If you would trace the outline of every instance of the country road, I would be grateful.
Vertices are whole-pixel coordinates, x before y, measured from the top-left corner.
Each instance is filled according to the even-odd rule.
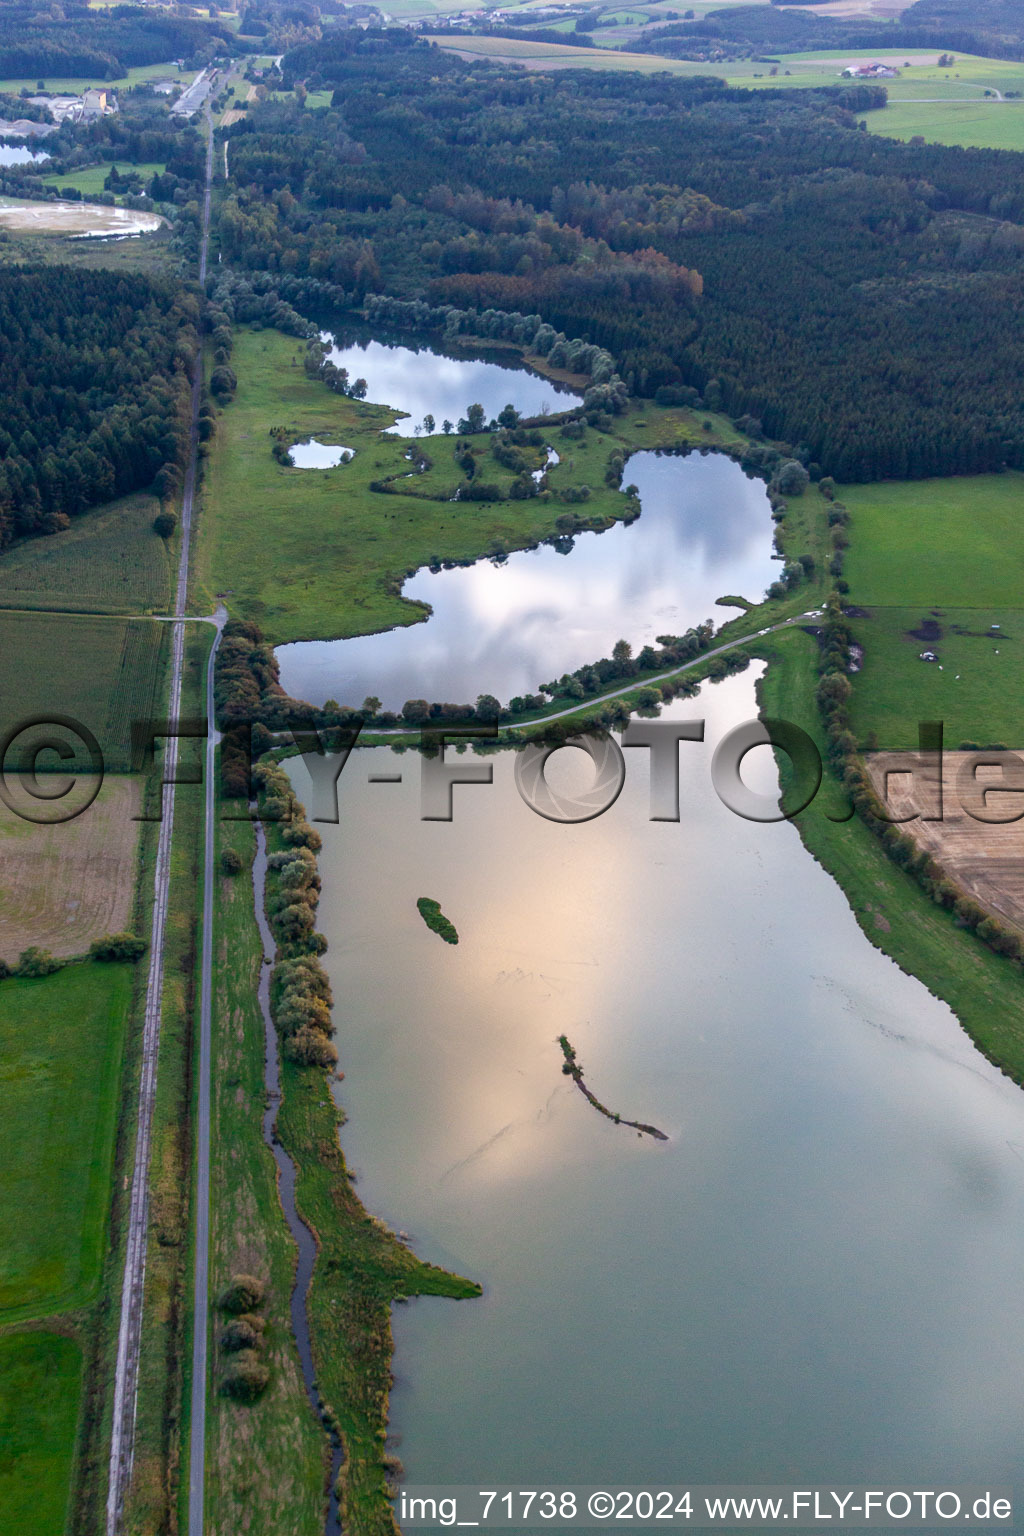
[[[136,1140],[132,1176],[116,1361],[106,1517],[106,1536],[117,1536],[132,1475],[149,1215],[149,1174],[153,1115],[156,1093],[175,801],[174,777],[179,755],[177,738],[171,735],[165,743],[162,812],[155,869],[153,911],[143,1029]],[[198,424],[202,387],[202,354],[196,358],[192,384],[190,447],[182,499],[181,546],[174,609],[174,621],[168,715],[172,723],[180,717],[192,531],[198,464]],[[205,282],[210,215],[213,159],[213,127],[207,113],[209,131],[199,268],[200,283]]]

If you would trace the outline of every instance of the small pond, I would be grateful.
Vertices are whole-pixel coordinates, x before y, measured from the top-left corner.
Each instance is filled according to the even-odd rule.
[[[310,439],[304,442],[294,444],[289,451],[290,460],[293,467],[304,469],[329,469],[349,461],[354,455],[354,450],[341,445],[324,444],[314,439]]]
[[[406,437],[422,427],[424,416],[432,415],[439,431],[447,418],[456,426],[472,403],[482,404],[487,420],[494,418],[510,402],[521,414],[528,416],[570,409],[579,402],[579,395],[521,365],[510,364],[508,355],[499,363],[482,356],[460,356],[439,351],[434,347],[385,343],[376,340],[356,339],[344,335],[334,338],[325,332],[322,339],[334,342],[329,359],[355,378],[366,379],[368,401],[387,404],[407,414],[388,431]]]

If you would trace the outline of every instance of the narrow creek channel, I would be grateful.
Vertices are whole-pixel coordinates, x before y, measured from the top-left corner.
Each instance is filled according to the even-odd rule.
[[[278,1191],[288,1229],[297,1246],[298,1260],[290,1302],[291,1322],[306,1390],[314,1412],[320,1420],[322,1405],[315,1379],[306,1302],[317,1252],[314,1236],[298,1212],[295,1196],[296,1167],[276,1136],[276,1120],[281,1098],[278,1037],[270,1011],[270,984],[275,947],[265,912],[267,858],[266,835],[261,823],[255,822],[256,854],[253,866],[253,887],[256,919],[264,957],[258,988],[258,998],[265,1031],[265,1059],[264,1074],[266,1106],[262,1122],[263,1139],[273,1154],[278,1172]],[[341,1536],[340,1508],[336,1489],[343,1453],[340,1441],[332,1433],[328,1509],[324,1536]]]

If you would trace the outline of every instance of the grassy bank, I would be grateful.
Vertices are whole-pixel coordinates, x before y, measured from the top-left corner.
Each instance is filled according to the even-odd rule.
[[[253,916],[253,891],[249,871],[254,850],[254,833],[248,822],[221,820],[218,826],[219,849],[237,851],[244,868],[233,878],[218,874],[213,1053],[211,1208],[211,1297],[219,1295],[235,1273],[254,1274],[265,1284],[263,1356],[271,1370],[270,1386],[259,1400],[247,1406],[222,1396],[218,1390],[223,1358],[213,1342],[208,1417],[207,1529],[212,1536],[322,1536],[327,1439],[309,1407],[288,1314],[297,1252],[286,1227],[278,1195],[275,1162],[260,1133],[264,1101],[264,1028],[256,994],[263,954]],[[223,811],[238,815],[239,802],[224,802]],[[222,1319],[216,1319],[213,1336],[216,1341]]]
[[[208,599],[222,592],[233,615],[256,619],[275,645],[298,639],[337,638],[414,622],[423,615],[423,606],[402,601],[397,591],[406,574],[434,560],[471,560],[495,551],[529,547],[556,534],[556,518],[573,510],[586,520],[609,521],[626,514],[627,498],[604,484],[607,461],[613,450],[684,445],[739,446],[744,440],[725,419],[644,405],[615,420],[611,434],[588,431],[581,443],[564,442],[550,429],[563,462],[550,472],[551,500],[454,503],[449,499],[463,476],[454,460],[455,436],[438,435],[417,440],[434,461],[430,471],[395,483],[439,498],[372,492],[369,482],[409,475],[408,440],[379,433],[398,418],[394,410],[337,396],[302,371],[303,344],[273,331],[238,330],[231,363],[239,380],[236,397],[219,418],[217,440],[209,466],[199,553],[199,581]],[[312,436],[354,449],[353,461],[328,471],[283,467],[273,458],[271,432],[279,427],[289,443]],[[491,457],[489,437],[472,439],[480,463],[479,478],[505,485],[513,477]],[[573,507],[559,500],[557,491],[583,484],[591,487],[590,499]]]

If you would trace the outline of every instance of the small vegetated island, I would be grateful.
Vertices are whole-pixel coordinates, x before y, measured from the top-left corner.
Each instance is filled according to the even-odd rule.
[[[641,1135],[647,1135],[659,1141],[668,1141],[668,1136],[655,1126],[625,1118],[609,1109],[600,1101],[586,1085],[582,1066],[578,1063],[576,1050],[572,1046],[565,1034],[558,1037],[564,1058],[562,1070],[565,1075],[571,1076],[582,1093],[600,1113],[618,1125],[623,1125],[633,1128]]]
[[[417,901],[417,907],[426,925],[447,943],[454,945],[459,943],[459,936],[454,924],[443,914],[439,901],[421,896]]]

